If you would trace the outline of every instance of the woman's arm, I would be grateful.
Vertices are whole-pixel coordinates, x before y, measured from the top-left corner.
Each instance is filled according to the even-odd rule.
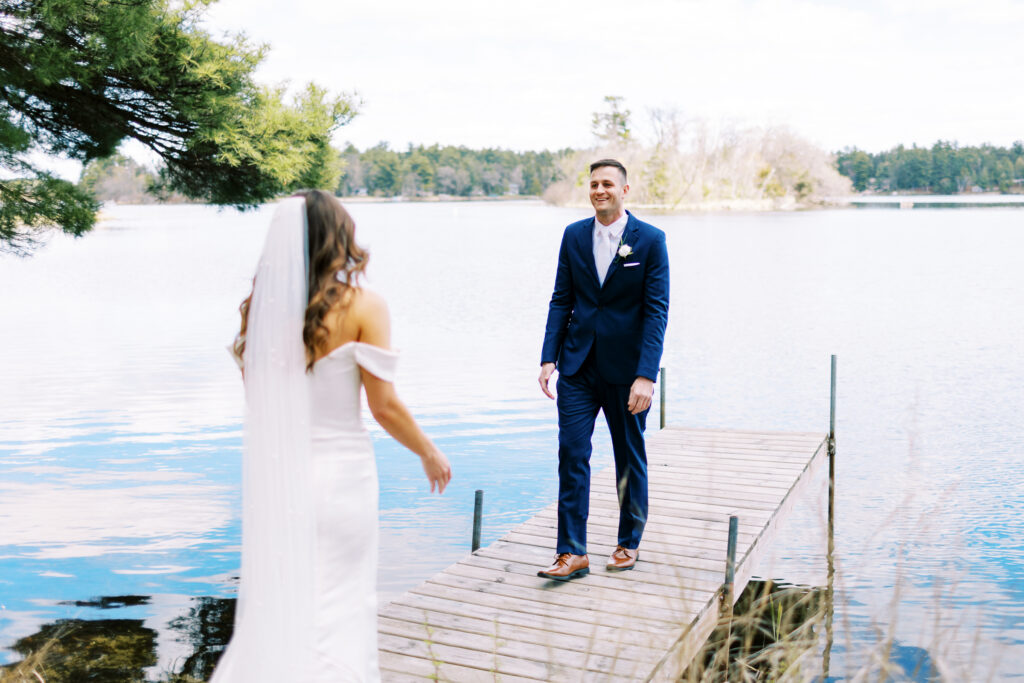
[[[394,438],[405,447],[420,456],[425,474],[430,482],[432,492],[436,489],[442,494],[452,476],[451,467],[446,457],[422,431],[405,405],[398,396],[392,383],[379,378],[360,366],[361,375],[371,413],[377,422]],[[363,290],[352,304],[348,313],[356,315],[360,328],[359,341],[386,349],[390,349],[390,322],[387,306],[383,299],[374,293]]]

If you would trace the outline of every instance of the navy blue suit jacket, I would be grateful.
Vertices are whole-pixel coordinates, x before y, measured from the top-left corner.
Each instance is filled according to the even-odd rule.
[[[570,376],[577,373],[593,347],[597,371],[606,382],[613,384],[631,384],[638,376],[657,381],[669,304],[669,266],[664,232],[630,214],[620,244],[631,246],[632,253],[624,258],[616,254],[602,286],[598,278],[593,253],[593,231],[595,217],[579,221],[565,228],[560,250],[554,289],[549,308],[540,362],[555,362],[561,375]]]

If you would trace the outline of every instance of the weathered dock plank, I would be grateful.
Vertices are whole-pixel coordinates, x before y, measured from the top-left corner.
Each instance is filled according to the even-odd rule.
[[[592,564],[590,575],[568,583],[549,582],[535,575],[553,556],[557,520],[555,504],[547,507],[489,546],[484,547],[381,608],[379,623],[382,678],[386,681],[574,681],[675,680],[685,668],[717,623],[730,514],[739,518],[734,597],[738,597],[773,541],[778,525],[827,454],[827,438],[824,434],[669,428],[648,435],[650,515],[636,570],[620,573],[605,573],[602,562],[615,545],[618,509],[613,469],[593,475],[587,535]]]

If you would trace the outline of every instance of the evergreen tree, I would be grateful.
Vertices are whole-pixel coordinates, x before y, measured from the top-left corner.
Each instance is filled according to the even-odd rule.
[[[386,142],[382,142],[368,150],[361,158],[365,167],[364,176],[369,194],[384,196],[396,196],[402,191],[402,164],[398,153],[389,149]]]
[[[265,53],[263,47],[250,45],[241,37],[218,43],[198,26],[207,0],[0,0],[0,166],[6,179],[0,181],[0,246],[28,248],[35,230],[54,225],[79,236],[94,225],[97,203],[86,191],[36,168],[28,159],[36,151],[86,162],[112,155],[124,139],[135,138],[162,158],[159,187],[213,203],[250,207],[298,186],[331,187],[337,180],[337,155],[329,150],[329,134],[356,114],[353,101],[345,97],[332,98],[312,85],[291,104],[283,102],[283,89],[256,86],[251,75]]]
[[[960,147],[954,142],[937,141],[930,149],[913,147],[908,149],[901,145],[891,150],[872,155],[853,149],[847,149],[836,155],[837,170],[853,181],[854,189],[862,191],[868,187],[865,181],[865,168],[872,167],[878,187],[883,190],[920,191],[943,193],[967,192],[979,188],[984,191],[1019,192],[1024,188],[1024,142],[1018,141],[1008,148],[985,145],[977,147]]]
[[[558,160],[573,151],[568,149],[557,152],[517,152],[494,148],[475,150],[462,147],[432,145],[428,147],[410,145],[405,152],[392,151],[384,141],[362,153],[349,143],[343,152],[338,153],[344,162],[346,172],[336,187],[341,195],[365,194],[389,197],[401,194],[410,197],[427,195],[472,196],[492,196],[506,194],[514,190],[520,195],[538,196],[559,177]]]

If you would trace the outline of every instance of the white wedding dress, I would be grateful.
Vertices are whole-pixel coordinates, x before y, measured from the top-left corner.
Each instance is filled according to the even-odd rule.
[[[302,330],[307,299],[304,257],[305,201],[293,198],[278,203],[256,273],[244,355],[246,410],[242,487],[242,542],[240,580],[233,636],[210,679],[211,683],[374,683],[379,682],[377,632],[378,483],[371,439],[361,420],[361,368],[386,381],[394,381],[397,353],[359,342],[350,342],[333,350],[306,372]]]
[[[371,438],[361,419],[361,367],[382,380],[393,381],[399,354],[360,342],[347,342],[316,362],[309,379],[311,414],[311,498],[315,523],[315,540],[312,552],[312,642],[305,645],[304,679],[318,683],[376,683],[379,679],[377,641],[378,480]],[[289,657],[288,653],[255,651],[245,639],[246,623],[236,624],[236,635],[219,663],[211,682],[254,683],[251,664],[263,657]],[[247,671],[242,677],[234,673],[243,660]]]
[[[377,636],[378,480],[371,439],[360,418],[360,367],[383,380],[394,381],[397,353],[359,342],[351,342],[336,349],[316,363],[311,379],[313,476],[317,542],[314,581],[318,604],[316,610],[315,681],[378,681]]]

